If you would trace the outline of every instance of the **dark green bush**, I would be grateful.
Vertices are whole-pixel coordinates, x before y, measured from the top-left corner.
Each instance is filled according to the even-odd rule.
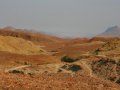
[[[61,69],[69,70],[73,72],[77,72],[77,71],[81,70],[81,69],[80,65],[72,64],[73,65],[66,64],[60,68],[63,68]]]
[[[71,63],[75,61],[76,61],[76,60],[67,56],[63,56],[61,59],[62,62],[66,62]]]
[[[72,65],[67,69],[72,71],[75,72],[76,72],[80,70],[82,68],[78,65]]]
[[[98,49],[97,49],[94,51],[95,55],[98,55],[100,51],[99,47]]]

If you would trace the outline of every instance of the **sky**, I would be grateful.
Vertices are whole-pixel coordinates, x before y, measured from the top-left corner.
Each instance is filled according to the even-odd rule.
[[[87,37],[91,36],[96,35],[103,32],[108,28],[116,25],[120,26],[120,0],[0,0],[0,27],[3,28],[1,27],[11,26],[17,28],[21,28],[26,29],[35,30],[46,33],[51,34],[58,36],[65,37]]]

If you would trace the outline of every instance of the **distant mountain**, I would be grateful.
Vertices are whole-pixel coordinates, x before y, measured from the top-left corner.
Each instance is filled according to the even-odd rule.
[[[116,26],[108,28],[105,32],[104,32],[96,36],[97,37],[120,37],[120,27]]]

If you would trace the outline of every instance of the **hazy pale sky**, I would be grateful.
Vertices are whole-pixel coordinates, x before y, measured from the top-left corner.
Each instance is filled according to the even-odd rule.
[[[82,37],[94,35],[100,33],[104,31],[109,27],[116,25],[120,25],[120,0],[0,0],[0,27],[11,26],[18,28],[22,28],[31,29],[37,30],[41,32],[45,32],[62,36],[71,36]]]

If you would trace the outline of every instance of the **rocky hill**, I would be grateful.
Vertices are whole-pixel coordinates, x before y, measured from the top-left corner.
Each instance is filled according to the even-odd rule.
[[[109,28],[104,32],[96,36],[97,37],[120,37],[120,28],[117,26],[113,26],[115,27],[111,27]]]

